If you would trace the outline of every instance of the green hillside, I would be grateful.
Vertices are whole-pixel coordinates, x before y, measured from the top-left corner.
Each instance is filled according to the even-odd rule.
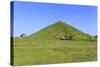
[[[11,38],[13,39],[13,43],[11,45],[12,56],[10,57],[12,58],[11,65],[15,66],[24,65],[29,65],[46,64],[50,64],[61,63],[78,62],[95,61],[97,60],[97,41],[95,40],[93,41],[88,38],[90,35],[84,33],[78,30],[71,26],[60,21],[59,21],[54,24],[46,27],[35,33],[28,36],[15,38]],[[69,36],[69,35],[73,36],[72,40],[61,40],[61,38],[65,35]]]
[[[70,36],[73,36],[73,40],[87,40],[90,35],[84,33],[80,31],[69,25],[64,23],[64,22],[59,21],[57,22],[56,23],[46,27],[43,29],[37,32],[36,33],[29,36],[30,37],[37,39],[47,39],[52,40],[55,39],[53,40],[57,39],[55,40],[60,39],[65,35]]]

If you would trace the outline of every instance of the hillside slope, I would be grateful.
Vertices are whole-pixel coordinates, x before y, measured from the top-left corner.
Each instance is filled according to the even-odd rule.
[[[69,25],[64,23],[65,22],[57,21],[55,24],[48,26],[33,34],[29,36],[29,37],[37,39],[48,39],[52,40],[55,39],[53,40],[57,39],[55,40],[60,39],[65,35],[69,35],[73,36],[73,40],[87,40],[90,35],[84,33]]]

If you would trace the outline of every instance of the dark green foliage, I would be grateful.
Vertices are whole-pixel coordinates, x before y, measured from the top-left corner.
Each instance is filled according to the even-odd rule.
[[[70,35],[69,38],[71,41],[73,39],[73,35]]]
[[[97,40],[98,36],[96,34],[94,37],[94,40]]]
[[[97,38],[99,36],[96,35],[93,37]]]
[[[97,36],[90,36],[89,39],[91,41],[93,41],[97,40]]]
[[[65,35],[60,39],[63,40],[72,40],[73,36],[71,35]]]

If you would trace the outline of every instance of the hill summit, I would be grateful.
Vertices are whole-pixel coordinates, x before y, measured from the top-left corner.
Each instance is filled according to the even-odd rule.
[[[56,40],[64,38],[65,35],[67,39],[69,35],[70,37],[71,35],[71,39],[76,40],[87,40],[90,35],[87,34],[82,32],[75,28],[61,21],[57,21],[57,22],[51,25],[46,27],[35,33],[29,36],[30,37],[37,39],[46,39],[55,40],[56,38]]]

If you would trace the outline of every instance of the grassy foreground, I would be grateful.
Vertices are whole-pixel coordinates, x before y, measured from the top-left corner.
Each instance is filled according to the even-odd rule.
[[[14,44],[12,45],[14,45],[13,50],[14,48],[14,53],[13,57],[14,59],[14,63],[15,67],[17,65],[27,65],[42,64],[47,64],[62,63],[77,62],[92,61],[96,61],[97,57],[97,48],[96,41],[79,41],[63,40],[33,40],[29,39],[31,40],[27,39],[17,39],[19,40],[14,40]]]

